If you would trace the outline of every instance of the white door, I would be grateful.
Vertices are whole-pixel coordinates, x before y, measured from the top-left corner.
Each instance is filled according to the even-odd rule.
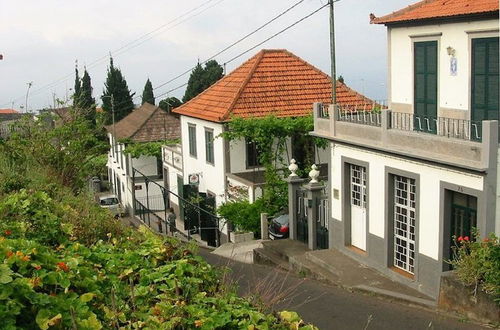
[[[351,245],[352,245],[366,252],[366,173],[366,168],[362,166],[350,165],[350,195],[351,217]]]

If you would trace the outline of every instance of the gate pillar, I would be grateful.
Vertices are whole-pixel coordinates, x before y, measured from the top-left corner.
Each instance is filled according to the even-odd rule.
[[[317,249],[317,221],[319,217],[318,211],[320,198],[325,187],[324,185],[318,182],[319,172],[316,165],[312,164],[312,169],[309,173],[311,180],[304,188],[307,192],[307,196],[308,202],[307,201],[308,210],[307,214],[308,226],[308,245],[309,249],[313,250]]]
[[[300,178],[296,173],[298,167],[295,163],[295,159],[292,159],[290,164],[289,169],[291,173],[285,180],[288,184],[288,197],[289,219],[289,238],[297,241],[297,221],[298,215],[297,210],[298,204],[297,206],[298,201],[297,194],[300,187],[307,179]]]

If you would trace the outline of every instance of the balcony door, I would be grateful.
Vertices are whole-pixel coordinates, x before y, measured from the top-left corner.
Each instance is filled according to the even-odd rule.
[[[438,73],[437,56],[437,41],[428,41],[424,42],[414,42],[414,116],[414,129],[425,132],[435,134],[437,130],[437,77]]]
[[[474,122],[479,122],[483,120],[499,120],[499,37],[493,38],[482,38],[472,39],[472,56],[471,79],[471,120]],[[473,123],[472,132],[472,138],[481,138],[480,131],[481,127],[480,123]]]

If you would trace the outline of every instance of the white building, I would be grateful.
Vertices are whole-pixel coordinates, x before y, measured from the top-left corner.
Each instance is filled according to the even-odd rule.
[[[389,109],[377,114],[354,113],[329,107],[329,116],[325,115],[322,104],[316,105],[314,135],[327,138],[331,141],[329,182],[330,208],[330,248],[335,248],[403,283],[434,297],[438,294],[441,274],[449,269],[450,247],[454,236],[471,236],[473,226],[484,236],[493,231],[500,235],[499,178],[498,174],[499,64],[499,39],[498,0],[477,1],[471,0],[433,1],[427,0],[380,18],[372,17],[372,23],[387,25],[388,41],[388,77]]]
[[[135,158],[123,152],[128,143],[141,143],[171,140],[180,138],[179,118],[153,105],[146,103],[115,124],[107,127],[110,144],[107,164],[112,191],[117,195],[123,206],[127,209],[128,213],[132,213],[134,206],[134,199],[138,202],[154,211],[164,211],[164,200],[161,190],[158,185],[163,186],[163,172],[161,159],[154,156],[142,156]],[[146,184],[144,176],[158,184]]]
[[[229,142],[218,136],[229,128],[227,124],[233,117],[256,118],[272,115],[279,117],[293,117],[310,115],[313,102],[318,99],[326,101],[331,98],[331,79],[318,69],[286,50],[262,50],[198,96],[174,110],[180,117],[181,125],[182,145],[176,148],[164,147],[164,165],[170,189],[182,195],[182,186],[195,182],[199,191],[207,194],[217,207],[230,199],[244,198],[252,202],[263,195],[264,171],[259,162],[255,144],[242,140]],[[338,99],[343,105],[370,105],[374,102],[349,89],[345,84],[338,82]],[[283,168],[287,166],[291,158],[302,159],[302,152],[289,140]],[[317,163],[326,163],[328,156],[326,150],[318,150],[315,155]],[[223,228],[223,241],[227,235],[227,228]],[[326,175],[326,164],[321,168]]]

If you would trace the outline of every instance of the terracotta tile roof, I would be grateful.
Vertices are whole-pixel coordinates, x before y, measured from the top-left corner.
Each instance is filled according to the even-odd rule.
[[[398,23],[429,19],[444,18],[460,17],[481,14],[496,14],[498,18],[499,4],[499,0],[424,0],[392,13],[381,17],[375,17],[372,13],[370,16],[370,23],[381,24],[394,24]]]
[[[175,139],[180,138],[180,121],[177,116],[168,113],[160,108],[145,102],[141,107],[136,109],[131,113],[115,124],[116,139],[130,139],[135,142],[151,142],[169,139]],[[113,134],[113,124],[106,127],[109,133]]]
[[[313,102],[331,103],[331,81],[330,77],[305,61],[286,50],[262,50],[251,58],[196,97],[172,111],[179,114],[216,122],[228,121],[232,116],[245,117],[261,117],[272,114],[281,117],[288,117],[303,116],[311,113]],[[337,82],[337,96],[338,102],[344,105],[350,105],[374,102],[347,87],[344,83]]]
[[[15,114],[20,113],[16,110],[12,109],[0,109],[0,114]]]

